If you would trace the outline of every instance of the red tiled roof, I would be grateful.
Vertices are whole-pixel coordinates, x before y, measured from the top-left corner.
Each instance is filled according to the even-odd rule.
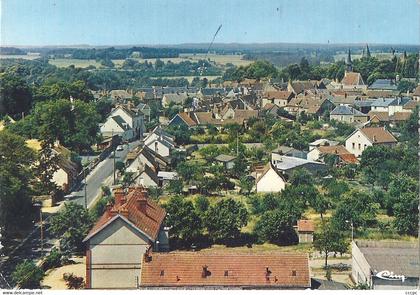
[[[365,84],[360,74],[361,73],[351,72],[346,72],[344,77],[341,82],[344,85],[348,86],[365,85]]]
[[[355,164],[359,163],[359,161],[354,154],[348,153],[350,154],[342,154],[338,156],[345,162],[351,164]]]
[[[359,130],[373,143],[396,143],[397,141],[393,135],[388,131],[385,129],[381,127],[366,127]]]
[[[90,231],[85,240],[89,239],[98,232],[112,219],[117,215],[125,217],[141,231],[147,235],[154,241],[157,237],[162,223],[166,215],[166,211],[153,201],[148,198],[147,191],[141,187],[131,188],[131,191],[125,195],[125,202],[118,203],[116,199],[115,205],[104,213],[98,221]],[[138,200],[146,200],[145,212],[143,212],[137,207]]]
[[[293,93],[290,91],[267,91],[264,96],[265,98],[280,99],[285,99],[287,100]]]
[[[150,261],[144,260],[141,276],[141,285],[145,287],[219,286],[240,287],[305,288],[311,287],[310,280],[308,258],[307,254],[287,253],[253,254],[228,253],[224,252],[219,254],[216,253],[179,252],[175,253],[153,253]]]
[[[371,119],[375,117],[380,121],[383,122],[388,122],[390,120],[388,112],[381,112],[369,111],[368,115],[370,118]]]
[[[298,232],[314,232],[314,224],[312,220],[298,220],[297,224],[298,230]]]
[[[189,114],[185,112],[182,112],[178,114],[179,116],[189,127],[196,126],[197,124],[189,115]]]
[[[322,154],[335,154],[339,155],[344,154],[349,154],[350,152],[342,145],[338,145],[334,146],[319,146],[318,149]]]

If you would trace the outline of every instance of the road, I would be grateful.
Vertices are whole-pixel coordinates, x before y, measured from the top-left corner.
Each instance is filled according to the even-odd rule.
[[[106,183],[107,184],[112,184],[113,178],[113,155],[111,152],[111,155],[101,162],[87,177],[87,183],[86,192],[88,208],[92,205],[97,197],[101,191],[101,186]],[[135,141],[128,144],[123,145],[124,149],[123,151],[115,151],[115,162],[124,161],[129,151],[133,150],[133,149],[139,145],[140,141]],[[84,206],[85,202],[84,197],[84,186],[83,183],[78,191],[73,192],[73,194],[79,197],[71,201]]]
[[[0,289],[9,289],[11,284],[11,274],[14,270],[16,265],[26,259],[36,261],[47,254],[51,249],[53,245],[57,243],[57,239],[49,234],[48,225],[49,215],[44,213],[44,249],[41,254],[40,228],[39,224],[36,224],[33,231],[24,239],[20,245],[16,247],[13,251],[6,256],[0,257]],[[104,183],[108,185],[113,183],[113,153],[95,167],[87,177],[87,181],[86,194],[88,207],[92,206],[101,191],[101,187]],[[129,151],[132,150],[140,144],[139,140],[131,143],[124,145],[124,150],[115,152],[115,162],[124,161]],[[82,186],[79,191],[73,192],[73,195],[81,196],[70,201],[84,206],[84,186]]]

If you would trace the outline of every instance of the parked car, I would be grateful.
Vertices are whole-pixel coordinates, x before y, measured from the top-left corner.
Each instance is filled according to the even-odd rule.
[[[116,149],[118,151],[123,151],[124,149],[123,145],[118,145]]]

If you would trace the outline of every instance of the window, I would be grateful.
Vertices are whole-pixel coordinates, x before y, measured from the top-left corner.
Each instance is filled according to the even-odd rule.
[[[160,272],[160,276],[164,276],[164,270],[161,270]]]
[[[296,276],[296,270],[293,270],[292,272],[292,276]]]
[[[224,272],[224,276],[227,277],[228,275],[228,270],[225,270]]]
[[[355,143],[352,143],[352,148],[355,149]]]
[[[358,147],[359,151],[361,148],[361,144],[359,142]]]

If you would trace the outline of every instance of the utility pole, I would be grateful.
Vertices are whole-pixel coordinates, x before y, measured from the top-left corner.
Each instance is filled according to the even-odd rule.
[[[236,144],[236,156],[240,155],[239,154],[239,133],[237,133]]]
[[[34,208],[35,207],[39,208],[39,214],[40,228],[40,232],[41,252],[41,256],[42,258],[43,250],[43,240],[44,236],[43,231],[43,227],[42,210],[42,203],[38,203],[38,202],[34,204]]]
[[[111,142],[113,150],[113,184],[114,186],[116,181],[115,166],[115,150],[113,138],[113,130],[112,128],[111,138]]]
[[[41,245],[41,258],[43,254],[43,243],[44,245],[43,241],[44,237],[43,231],[43,227],[42,210],[42,204],[40,207],[40,229]]]
[[[87,209],[88,205],[87,207],[87,181],[86,170],[89,166],[89,156],[87,159],[88,162],[87,165],[84,169],[83,172],[84,170],[84,198],[85,208]]]

